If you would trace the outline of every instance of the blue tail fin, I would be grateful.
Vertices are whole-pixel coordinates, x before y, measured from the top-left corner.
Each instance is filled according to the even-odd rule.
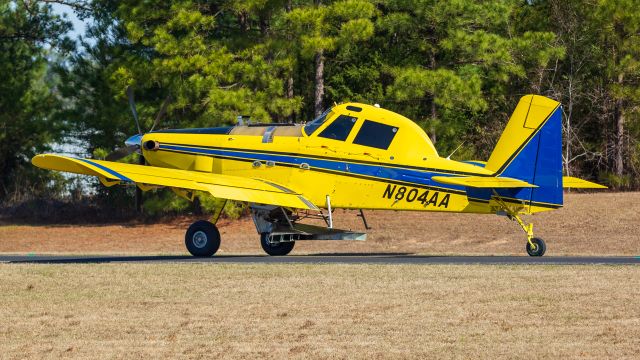
[[[541,96],[529,95],[521,99],[487,163],[486,168],[495,171],[496,175],[519,179],[537,185],[537,188],[515,189],[501,189],[497,192],[501,197],[534,206],[545,208],[555,208],[563,206],[562,159],[562,111],[559,103]]]

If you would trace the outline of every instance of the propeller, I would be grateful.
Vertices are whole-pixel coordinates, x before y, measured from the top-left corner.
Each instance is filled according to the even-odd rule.
[[[139,150],[140,150],[142,137],[144,134],[141,128],[135,102],[133,88],[129,86],[126,91],[130,108],[138,131],[138,133],[125,141],[125,147],[121,147],[112,152],[105,157],[105,160],[112,161],[117,161]],[[168,104],[172,101],[172,97],[170,95],[165,98],[149,132],[153,131],[160,123],[166,114]]]
[[[156,127],[159,124],[166,114],[167,107],[170,102],[172,101],[172,99],[171,95],[168,95],[163,102],[159,111],[149,132],[153,131]]]
[[[125,157],[131,154],[139,149],[139,145],[129,145],[124,147],[118,148],[114,151],[109,154],[105,157],[105,160],[110,161],[116,161]]]
[[[140,125],[136,108],[134,97],[134,93],[132,87],[128,86],[126,90],[126,93],[128,97],[128,100],[130,107],[132,113],[138,130],[138,134],[143,135]]]

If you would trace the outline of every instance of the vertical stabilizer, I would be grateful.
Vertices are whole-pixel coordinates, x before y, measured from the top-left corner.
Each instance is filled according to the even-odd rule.
[[[534,95],[527,95],[522,98],[518,104],[487,163],[486,168],[495,172],[497,176],[516,178],[538,186],[532,189],[528,188],[498,191],[501,196],[522,201],[534,206],[551,207],[561,207],[563,202],[562,163],[562,114],[560,103],[546,97]]]

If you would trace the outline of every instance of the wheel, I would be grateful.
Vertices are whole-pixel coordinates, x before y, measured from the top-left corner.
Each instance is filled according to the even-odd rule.
[[[290,253],[294,247],[295,243],[294,241],[286,242],[274,242],[276,243],[271,242],[271,233],[261,233],[261,245],[263,249],[268,255],[275,256],[282,256],[286,255]]]
[[[526,249],[527,253],[531,256],[543,256],[546,250],[546,246],[544,240],[540,238],[533,238],[531,242],[534,244],[533,248],[529,242],[526,243]]]
[[[208,221],[200,220],[190,225],[185,234],[185,244],[187,249],[193,256],[200,257],[209,257],[216,253],[220,245],[220,235],[218,230],[215,225]]]

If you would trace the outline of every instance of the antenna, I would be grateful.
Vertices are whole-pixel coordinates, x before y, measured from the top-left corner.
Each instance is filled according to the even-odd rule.
[[[454,151],[445,158],[448,160],[450,160],[450,157],[467,141],[463,141],[455,150],[452,150]]]

